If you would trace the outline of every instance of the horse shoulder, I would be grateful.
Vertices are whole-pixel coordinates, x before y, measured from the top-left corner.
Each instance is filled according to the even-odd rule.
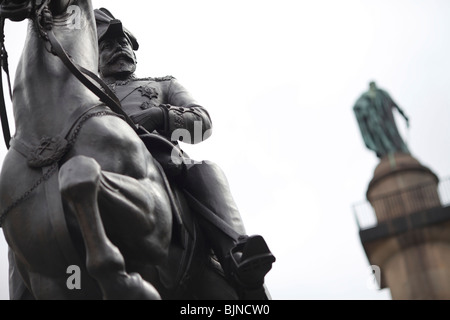
[[[130,176],[137,179],[149,178],[155,176],[156,167],[154,167],[152,157],[139,137],[127,123],[118,117],[112,116],[105,116],[101,117],[95,117],[91,119],[83,126],[71,152],[70,151],[69,157],[76,155],[84,155],[94,158],[99,164],[104,171],[108,171]]]
[[[27,159],[12,148],[7,153],[3,161],[0,177],[0,207],[3,208],[10,205],[12,200],[18,197],[27,190],[24,189],[29,188],[31,184],[41,176],[41,170],[30,168],[27,164]]]

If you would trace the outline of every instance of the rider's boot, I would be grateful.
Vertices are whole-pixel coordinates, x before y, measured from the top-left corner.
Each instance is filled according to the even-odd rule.
[[[264,277],[270,270],[275,259],[263,238],[259,235],[247,236],[241,216],[236,204],[231,194],[227,180],[222,170],[216,165],[209,162],[195,165],[187,169],[184,181],[184,187],[196,200],[196,211],[202,210],[198,205],[205,206],[209,217],[202,213],[201,226],[212,245],[213,250],[224,270],[225,276],[236,286],[238,293],[242,299],[268,299],[264,287]],[[219,219],[225,226],[215,222]]]
[[[275,260],[275,258],[269,249],[264,239],[259,235],[240,237],[238,241],[225,257],[225,271],[227,275],[231,277],[232,281],[236,283],[239,289],[238,294],[244,299],[256,300],[259,299],[267,299],[267,295],[264,286],[264,276],[270,271]]]

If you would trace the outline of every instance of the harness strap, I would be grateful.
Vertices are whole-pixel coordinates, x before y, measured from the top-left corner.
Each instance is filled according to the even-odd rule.
[[[79,80],[113,111],[123,116],[126,122],[137,132],[138,128],[125,112],[122,109],[119,101],[116,96],[103,80],[100,79],[97,75],[81,66],[74,64],[67,54],[54,34],[52,30],[48,30],[46,34],[52,47],[52,53],[59,57],[63,63],[75,77]],[[83,74],[86,74],[100,85],[101,88],[98,87]]]
[[[173,193],[171,188],[170,183],[167,178],[166,174],[163,169],[161,165],[157,160],[153,161],[159,172],[160,173],[163,180],[164,186],[168,195],[171,206],[172,212],[173,214],[174,224],[177,228],[177,232],[181,242],[182,246],[185,247],[186,245],[184,239],[181,235],[182,225],[183,227],[183,221],[181,216],[180,209],[176,203],[176,199]]]
[[[226,234],[227,236],[236,241],[240,238],[241,234],[237,233],[232,227],[219,217],[212,211],[203,204],[190,193],[185,189],[183,189],[183,193],[186,195],[189,200],[189,205],[191,205],[193,209],[209,222],[215,226],[220,230]]]
[[[67,140],[69,139],[69,134],[73,131],[75,127],[82,119],[85,116],[95,109],[99,107],[104,106],[103,104],[98,104],[100,105],[95,105],[86,109],[82,108],[78,108],[74,111],[65,124],[64,129],[62,133],[58,136]],[[32,146],[27,143],[21,139],[15,137],[10,139],[10,146],[18,152],[23,156],[28,159],[31,153],[37,146]]]
[[[8,119],[7,114],[5,101],[3,89],[3,83],[2,76],[0,73],[0,115],[3,134],[5,142],[7,149],[11,148],[10,147],[10,143],[11,137]],[[1,52],[0,53],[1,65],[6,74],[8,78],[8,82],[10,94],[11,97],[11,87],[9,79],[9,74],[6,49],[4,43],[4,29],[5,19],[0,17],[0,38],[1,36],[0,44],[0,48]]]
[[[12,138],[10,142],[10,146],[15,150],[21,154],[24,158],[28,158],[29,154],[31,153],[32,147],[31,148],[28,144],[21,140],[16,138]]]
[[[48,217],[53,229],[53,234],[62,254],[66,260],[67,265],[76,265],[81,266],[83,265],[75,248],[71,239],[64,213],[61,195],[59,188],[59,181],[58,174],[52,174],[43,184],[46,200]],[[42,167],[42,174],[45,175],[52,167]]]
[[[104,81],[99,78],[96,74],[79,65],[75,65],[57,39],[52,30],[48,30],[45,34],[52,47],[52,53],[60,58],[63,63],[76,78],[81,82],[114,112],[122,116],[127,123],[136,131],[142,128],[134,123],[124,111],[122,110],[120,102],[116,96]],[[9,150],[11,141],[11,136],[6,107],[3,89],[3,80],[0,74],[0,120],[2,127],[3,134],[6,146]],[[12,99],[11,85],[9,75],[9,71],[7,58],[7,54],[4,43],[4,30],[5,18],[0,18],[0,55],[1,65],[8,78],[9,92]],[[86,75],[92,79],[100,85],[100,87],[98,87],[85,76]]]
[[[69,117],[66,122],[63,128],[63,132],[59,135],[64,138],[68,139],[70,133],[82,118],[89,113],[95,109],[100,107],[104,107],[104,104],[98,104],[85,108],[84,106],[80,108],[76,108]]]
[[[25,192],[21,196],[17,198],[8,206],[0,212],[0,229],[9,212],[24,200],[40,185],[44,182],[50,179],[53,174],[56,173],[59,168],[58,159],[54,159],[46,165],[38,167],[44,168],[48,168],[48,170],[44,170],[42,176]],[[119,117],[119,115],[111,111],[100,111],[98,112],[94,112],[83,114],[77,123],[79,124],[72,130],[73,132],[70,137],[68,143],[69,148],[73,145],[84,122],[92,117],[110,115]],[[27,144],[19,139],[15,138],[12,141],[12,147],[27,159],[30,153],[33,149]]]

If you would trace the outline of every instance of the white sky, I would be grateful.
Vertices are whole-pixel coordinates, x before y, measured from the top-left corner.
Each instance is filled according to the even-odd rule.
[[[214,124],[213,137],[199,145],[185,147],[194,159],[206,159],[217,162],[227,174],[235,199],[241,210],[248,232],[262,234],[278,259],[265,281],[274,299],[390,299],[389,290],[376,291],[370,288],[369,265],[362,248],[351,205],[364,199],[365,192],[377,162],[375,154],[365,148],[352,109],[354,103],[372,80],[388,91],[410,118],[411,127],[408,133],[400,117],[398,123],[414,155],[442,178],[450,175],[449,160],[450,134],[447,125],[450,118],[450,46],[450,2],[445,0],[367,1],[233,0],[223,1],[189,0],[139,1],[93,0],[94,6],[109,8],[139,40],[141,47],[137,53],[139,77],[174,75],[210,113]],[[15,69],[22,45],[26,23],[7,22],[6,38],[11,70]],[[7,251],[3,237],[0,241],[0,299],[8,299],[7,280]],[[0,160],[6,152],[0,142]]]

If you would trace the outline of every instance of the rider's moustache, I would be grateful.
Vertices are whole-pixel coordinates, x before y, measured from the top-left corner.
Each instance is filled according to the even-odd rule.
[[[114,54],[109,60],[107,64],[109,64],[109,65],[114,63],[120,59],[124,59],[134,63],[134,59],[131,56],[131,55],[123,51],[121,51],[119,52]]]

